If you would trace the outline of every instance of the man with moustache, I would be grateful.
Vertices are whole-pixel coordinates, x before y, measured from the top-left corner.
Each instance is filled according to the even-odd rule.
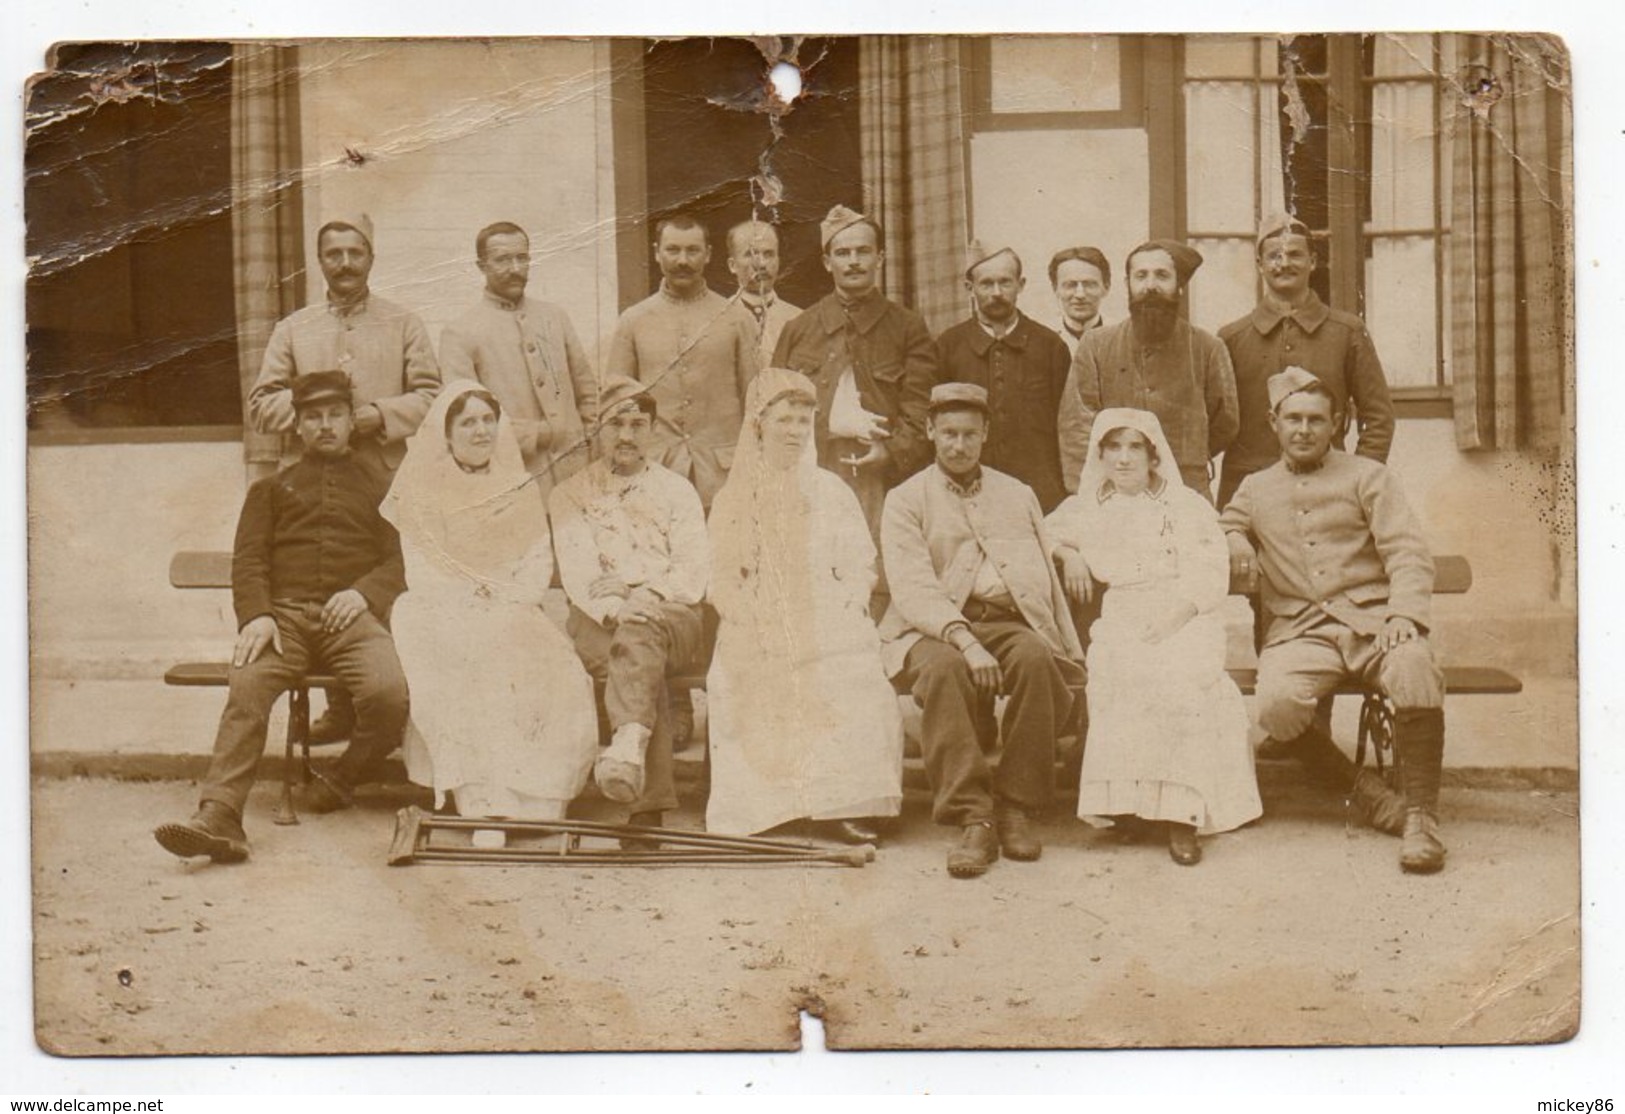
[[[775,288],[781,265],[778,234],[772,225],[753,219],[735,225],[727,234],[728,268],[736,280],[738,301],[754,318],[759,367],[769,366],[779,337],[787,324],[802,312],[800,308],[778,297]]]
[[[908,687],[923,712],[921,747],[934,797],[933,819],[961,830],[946,862],[951,877],[968,878],[984,874],[1001,853],[1015,861],[1035,861],[1043,848],[1030,822],[1052,799],[1056,741],[1072,707],[1071,686],[1082,686],[1082,654],[1036,498],[1029,487],[980,463],[989,417],[988,393],[976,384],[944,383],[932,389],[928,426],[936,462],[898,486],[886,499],[882,531],[883,560],[891,583],[892,601],[879,627],[887,672]],[[984,754],[978,725],[998,696],[1008,696],[1002,723],[1003,751],[995,773]]]
[[[552,490],[549,507],[560,578],[571,607],[566,627],[587,670],[602,683],[613,738],[595,765],[594,778],[606,798],[629,806],[631,824],[659,826],[665,811],[677,807],[667,675],[699,661],[705,650],[700,608],[709,575],[709,549],[704,510],[690,481],[651,460],[659,412],[653,391],[629,378],[609,375],[603,383],[597,438],[599,458]]]
[[[1343,420],[1331,390],[1308,370],[1292,366],[1268,379],[1270,418],[1281,452],[1280,460],[1246,478],[1219,518],[1236,558],[1257,559],[1267,625],[1258,663],[1256,707],[1259,724],[1291,751],[1320,782],[1352,799],[1374,827],[1403,838],[1399,864],[1407,873],[1434,873],[1443,868],[1446,850],[1438,838],[1437,808],[1444,746],[1443,677],[1427,641],[1435,568],[1419,525],[1391,471],[1383,464],[1331,447]],[[1318,702],[1351,674],[1376,687],[1394,706],[1393,737],[1402,794],[1393,794],[1372,771],[1357,770],[1316,719]]]
[[[842,476],[857,495],[872,532],[877,539],[886,493],[932,459],[925,424],[931,389],[937,378],[935,346],[921,316],[887,299],[878,288],[885,257],[884,234],[878,221],[838,204],[821,221],[822,260],[835,289],[784,327],[772,364],[804,373],[819,390],[815,435],[819,465]]]
[[[1063,395],[1059,423],[1063,478],[1069,491],[1074,491],[1083,465],[1094,416],[1101,409],[1120,406],[1156,413],[1186,484],[1210,499],[1210,459],[1228,447],[1238,430],[1236,388],[1228,352],[1217,338],[1190,325],[1181,315],[1190,280],[1203,258],[1186,244],[1170,240],[1150,240],[1131,251],[1126,266],[1131,318],[1125,322],[1090,331],[1079,345]]]
[[[1217,505],[1225,506],[1246,476],[1276,462],[1281,452],[1271,424],[1266,381],[1289,365],[1311,371],[1332,394],[1343,423],[1334,433],[1334,444],[1345,448],[1350,422],[1358,431],[1356,454],[1385,464],[1394,434],[1394,412],[1385,373],[1363,321],[1353,314],[1328,308],[1309,285],[1318,261],[1307,225],[1281,213],[1262,222],[1256,242],[1256,262],[1265,287],[1259,303],[1251,313],[1218,331],[1231,357],[1236,380],[1240,429],[1224,458]]]
[[[232,594],[239,630],[229,674],[229,692],[195,815],[186,822],[160,825],[153,834],[162,847],[181,858],[206,857],[218,863],[242,862],[250,853],[241,818],[265,744],[270,711],[276,700],[311,669],[320,666],[338,677],[355,702],[356,722],[352,741],[340,758],[316,773],[303,802],[308,812],[325,813],[350,805],[352,792],[399,743],[408,717],[407,683],[383,619],[406,584],[398,534],[377,510],[389,483],[386,472],[362,462],[352,447],[352,398],[348,377],[340,371],[306,369],[290,386],[297,433],[306,450],[298,462],[250,486],[238,523],[232,561]]]
[[[583,467],[588,459],[586,431],[596,417],[597,385],[593,367],[566,313],[558,306],[526,295],[531,266],[530,243],[524,228],[510,222],[498,222],[481,229],[476,238],[476,257],[485,281],[482,299],[442,332],[439,351],[441,369],[447,380],[474,379],[484,384],[499,401],[517,439],[526,469],[535,476],[543,497],[559,481]]]
[[[1075,355],[1078,345],[1085,333],[1104,324],[1099,307],[1110,291],[1110,267],[1103,253],[1093,246],[1076,246],[1063,249],[1055,254],[1049,264],[1048,273],[1061,313],[1059,335],[1066,344],[1071,355]]]
[[[659,290],[622,313],[609,348],[605,376],[622,376],[644,384],[658,408],[651,453],[662,465],[691,482],[707,508],[727,476],[740,430],[747,386],[758,366],[754,321],[750,314],[708,287],[704,273],[711,256],[707,229],[692,217],[680,214],[658,221],[653,252],[663,275]]]
[[[393,471],[404,454],[404,442],[421,422],[440,386],[440,375],[426,330],[415,313],[371,293],[368,283],[374,261],[372,221],[364,214],[338,216],[324,223],[317,233],[317,254],[327,287],[325,302],[295,311],[276,325],[263,356],[261,369],[247,399],[248,418],[258,432],[285,434],[285,447],[297,456],[296,419],[292,388],[299,375],[338,369],[350,377],[355,402],[353,444],[359,462]]]
[[[419,427],[442,383],[426,329],[416,314],[370,292],[369,279],[374,262],[374,230],[370,216],[360,213],[335,216],[319,228],[316,242],[318,259],[327,287],[325,302],[298,310],[277,323],[263,355],[261,369],[246,401],[249,420],[258,432],[284,434],[283,465],[292,464],[299,455],[293,387],[301,375],[336,369],[349,375],[354,405],[352,445],[357,462],[391,476],[405,454],[405,440]],[[309,732],[312,743],[333,743],[349,734],[355,717],[342,693],[336,693]]]
[[[1022,314],[1016,304],[1025,284],[1020,257],[1009,247],[986,249],[974,242],[968,256],[964,282],[972,299],[973,317],[946,330],[936,341],[940,381],[978,384],[988,393],[989,429],[981,461],[1032,487],[1046,515],[1065,498],[1058,447],[1056,419],[1071,360],[1066,344],[1053,332]]]

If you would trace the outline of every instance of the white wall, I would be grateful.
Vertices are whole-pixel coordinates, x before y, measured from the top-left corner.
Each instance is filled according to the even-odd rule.
[[[31,657],[36,676],[90,678],[157,677],[179,657],[223,658],[235,625],[227,592],[176,591],[167,584],[170,555],[178,549],[230,549],[245,486],[242,446],[238,442],[39,446],[28,449]]]
[[[1112,265],[1112,287],[1102,311],[1109,321],[1128,316],[1120,270],[1128,251],[1147,238],[1149,176],[1146,132],[1137,129],[1059,130],[981,132],[970,141],[971,233],[985,245],[1010,245],[1022,259],[1028,283],[1019,305],[1030,317],[1053,328],[1058,326],[1059,310],[1047,276],[1048,260],[1060,248],[1081,245],[1099,246]]]
[[[530,232],[534,262],[529,293],[562,305],[589,346],[612,330],[616,312],[614,181],[609,129],[610,77],[608,42],[553,39],[524,41],[330,42],[301,46],[301,126],[306,169],[305,220],[311,253],[308,299],[321,300],[324,286],[313,253],[315,232],[329,215],[362,209],[372,217],[376,233],[373,290],[419,311],[433,336],[478,296],[483,281],[475,265],[474,236],[481,227],[498,220],[512,220]],[[358,165],[346,151],[363,156]]]

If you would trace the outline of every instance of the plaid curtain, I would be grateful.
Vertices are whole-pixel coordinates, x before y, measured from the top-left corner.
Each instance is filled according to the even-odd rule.
[[[1567,56],[1557,39],[1523,36],[1463,36],[1462,66],[1455,100],[1450,255],[1454,408],[1458,448],[1555,450],[1566,441],[1566,398],[1572,370],[1572,183],[1566,131],[1570,82]]]
[[[259,372],[262,356],[276,322],[302,304],[304,269],[299,134],[297,48],[248,42],[233,47],[232,155],[234,256],[236,267],[235,294],[240,380],[244,404],[244,448],[250,479],[274,469],[280,457],[281,437],[254,432],[248,422],[245,400]]]
[[[860,40],[860,107],[864,211],[882,223],[887,240],[883,287],[887,296],[917,310],[935,335],[964,316],[966,311],[961,275],[968,233],[966,177],[961,92],[961,43],[956,37],[910,36],[867,36]]]

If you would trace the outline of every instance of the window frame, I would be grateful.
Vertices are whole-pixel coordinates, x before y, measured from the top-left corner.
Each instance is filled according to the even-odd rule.
[[[978,132],[1144,128],[1146,121],[1146,106],[1144,36],[1129,34],[1110,34],[1091,37],[1110,37],[1117,41],[1119,52],[1119,105],[1117,109],[1088,111],[996,112],[992,106],[992,35],[970,38],[965,44],[966,89],[964,98],[969,116],[968,136]],[[998,38],[1034,38],[1051,36],[1009,35]]]
[[[1450,232],[1446,200],[1442,195],[1442,159],[1450,156],[1444,137],[1440,33],[1432,33],[1433,75],[1376,77],[1365,69],[1365,36],[1358,33],[1327,33],[1327,70],[1325,76],[1306,79],[1324,82],[1328,91],[1328,168],[1351,168],[1354,173],[1328,173],[1328,239],[1344,248],[1325,252],[1332,306],[1353,306],[1364,320],[1364,271],[1372,242],[1428,233],[1435,242],[1435,338],[1432,386],[1390,387],[1397,418],[1451,418],[1455,391],[1446,376],[1445,356],[1450,326],[1445,290]],[[1379,85],[1424,83],[1433,87],[1433,229],[1372,231],[1364,218],[1370,199],[1371,92]],[[1174,44],[1167,69],[1173,79],[1160,97],[1153,88],[1153,109],[1146,120],[1151,151],[1169,150],[1163,169],[1176,183],[1153,207],[1152,227],[1180,239],[1253,240],[1252,235],[1205,231],[1189,227],[1186,145],[1186,87],[1198,83],[1247,83],[1259,89],[1278,89],[1285,78],[1261,72],[1255,48],[1253,73],[1188,75],[1181,39]],[[1279,36],[1254,35],[1254,44],[1278,42]],[[1260,188],[1255,164],[1253,191],[1257,208]],[[1259,141],[1259,122],[1255,119],[1255,147]],[[1260,93],[1257,104],[1270,102]]]

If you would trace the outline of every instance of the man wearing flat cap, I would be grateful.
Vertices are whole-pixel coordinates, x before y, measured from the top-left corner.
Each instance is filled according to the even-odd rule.
[[[773,365],[803,372],[818,390],[815,442],[819,465],[840,475],[856,493],[870,528],[877,535],[886,493],[931,460],[931,450],[924,426],[930,391],[936,380],[936,354],[930,335],[921,316],[885,298],[878,286],[886,251],[883,230],[874,219],[837,204],[820,225],[823,264],[833,280],[833,290],[783,328],[774,356]]]
[[[398,534],[377,510],[389,484],[386,474],[361,462],[352,447],[352,393],[347,376],[341,371],[306,371],[290,387],[297,434],[305,446],[304,456],[295,464],[250,486],[238,523],[232,562],[233,603],[239,626],[229,677],[229,692],[196,813],[188,822],[162,825],[153,833],[163,848],[185,858],[204,856],[221,863],[246,860],[250,849],[242,824],[243,811],[265,743],[271,705],[309,671],[320,667],[338,677],[354,702],[356,721],[351,741],[341,757],[316,773],[303,807],[323,814],[350,804],[352,792],[400,742],[408,714],[407,684],[383,619],[406,584]]]
[[[1077,348],[1059,419],[1063,475],[1068,491],[1074,491],[1084,464],[1094,415],[1108,406],[1147,410],[1158,416],[1185,483],[1211,500],[1210,460],[1228,447],[1238,428],[1236,388],[1228,352],[1216,337],[1189,324],[1182,314],[1191,277],[1203,261],[1199,253],[1182,242],[1156,239],[1134,248],[1125,264],[1131,319],[1089,332]]]
[[[659,404],[647,386],[623,376],[607,376],[601,387],[596,459],[552,490],[549,507],[560,577],[571,607],[566,627],[587,670],[604,684],[604,699],[612,733],[611,742],[595,764],[594,778],[606,798],[628,805],[631,824],[659,825],[665,811],[677,807],[673,768],[672,718],[666,676],[700,663],[705,649],[700,607],[709,575],[710,551],[701,499],[687,479],[653,460]]]
[[[1257,561],[1266,626],[1259,658],[1256,704],[1260,726],[1288,747],[1320,782],[1352,799],[1375,828],[1403,838],[1399,865],[1408,873],[1434,873],[1443,867],[1445,850],[1438,837],[1437,809],[1444,743],[1443,678],[1428,643],[1434,564],[1419,525],[1392,473],[1384,464],[1331,447],[1342,418],[1330,388],[1305,369],[1291,366],[1269,379],[1270,418],[1282,456],[1276,463],[1245,478],[1220,519],[1237,562]],[[1394,795],[1373,772],[1356,769],[1315,718],[1317,704],[1350,674],[1384,694],[1394,708],[1393,737],[1402,794]]]
[[[758,366],[755,322],[750,313],[706,285],[705,270],[712,255],[707,227],[690,215],[677,214],[657,222],[653,253],[664,277],[655,293],[625,310],[619,320],[605,360],[605,373],[642,382],[659,408],[650,452],[661,464],[692,483],[707,509],[728,475],[742,424],[747,387]]]
[[[349,375],[354,395],[354,447],[362,463],[379,463],[393,471],[404,454],[404,442],[419,426],[440,386],[440,375],[427,332],[417,315],[402,306],[371,294],[368,281],[375,257],[373,221],[365,214],[345,214],[326,221],[317,232],[317,257],[328,289],[323,303],[295,311],[276,325],[265,351],[261,369],[246,403],[250,420],[258,432],[287,434],[286,447],[295,448],[292,386],[300,375],[333,368]]]
[[[965,283],[972,300],[972,317],[947,329],[937,340],[938,372],[942,382],[975,383],[988,394],[989,426],[983,462],[1032,487],[1046,515],[1065,498],[1058,445],[1057,416],[1072,356],[1060,336],[1021,313],[1016,302],[1025,285],[1021,260],[1011,248],[973,243],[968,253]]]
[[[1334,432],[1334,445],[1345,448],[1350,424],[1358,430],[1356,453],[1385,464],[1394,434],[1393,407],[1384,370],[1363,321],[1352,313],[1328,308],[1309,284],[1318,262],[1309,228],[1297,219],[1280,213],[1261,222],[1256,243],[1256,263],[1265,288],[1259,302],[1251,313],[1218,331],[1231,357],[1237,386],[1240,428],[1224,459],[1217,505],[1224,507],[1246,476],[1277,461],[1280,449],[1269,421],[1268,380],[1289,365],[1311,371],[1332,394],[1344,425]]]
[[[927,424],[936,462],[899,485],[886,499],[880,544],[893,598],[880,626],[886,669],[908,686],[923,713],[921,746],[934,796],[933,819],[961,830],[946,862],[950,876],[966,878],[982,875],[1000,855],[1029,862],[1043,850],[1030,821],[1050,802],[1054,783],[1055,744],[1083,682],[1083,653],[1069,612],[1036,496],[1025,484],[979,463],[990,419],[987,391],[976,384],[947,383],[932,390]],[[977,724],[1000,694],[1008,697],[1000,733],[1004,747],[995,772],[983,750]]]

